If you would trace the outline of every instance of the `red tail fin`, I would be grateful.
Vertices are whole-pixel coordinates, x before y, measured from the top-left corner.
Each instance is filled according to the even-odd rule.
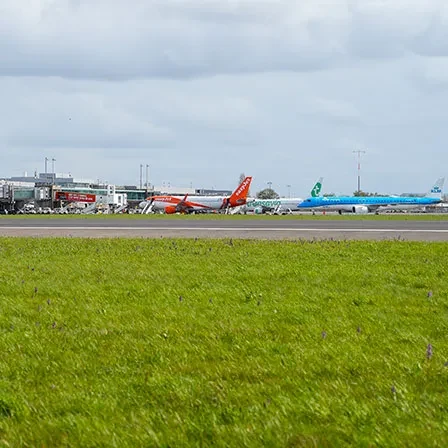
[[[252,179],[251,175],[250,177],[246,177],[243,181],[238,187],[232,194],[229,199],[229,204],[234,207],[235,206],[244,205],[246,202],[247,197]]]

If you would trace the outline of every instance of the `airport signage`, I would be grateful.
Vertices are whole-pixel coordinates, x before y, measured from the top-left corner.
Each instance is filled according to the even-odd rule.
[[[95,203],[96,201],[96,195],[94,194],[89,194],[72,192],[68,192],[58,191],[56,194],[55,199],[58,200],[66,201],[71,202],[76,202]]]

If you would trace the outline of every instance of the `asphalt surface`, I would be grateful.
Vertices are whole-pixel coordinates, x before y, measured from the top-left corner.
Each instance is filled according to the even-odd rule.
[[[330,218],[326,220],[295,220],[278,218],[274,220],[256,219],[258,218],[240,220],[216,219],[211,220],[205,219],[192,220],[188,219],[135,219],[81,218],[69,218],[57,219],[44,217],[40,218],[14,218],[0,217],[0,236],[12,236],[55,237],[59,236],[78,237],[134,237],[157,238],[163,237],[208,238],[309,239],[340,239],[389,240],[394,239],[432,241],[448,241],[448,221],[398,220],[335,220]]]

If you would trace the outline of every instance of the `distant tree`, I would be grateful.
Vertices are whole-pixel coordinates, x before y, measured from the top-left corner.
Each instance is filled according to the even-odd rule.
[[[277,199],[280,197],[279,194],[272,189],[270,188],[266,188],[266,189],[259,191],[256,195],[257,198],[262,199]]]
[[[337,195],[334,193],[327,193],[323,194],[323,197],[334,197]]]

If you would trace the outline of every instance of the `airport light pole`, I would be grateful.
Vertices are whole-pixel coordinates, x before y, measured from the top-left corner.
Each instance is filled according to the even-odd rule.
[[[52,163],[52,169],[53,177],[52,175],[53,179],[53,185],[55,182],[55,169],[54,164],[55,166],[54,162],[57,160],[54,158],[51,159]]]
[[[146,187],[146,193],[148,193],[148,185],[149,169],[149,164],[146,164],[146,183],[145,181]]]
[[[48,157],[45,157],[45,176],[47,173],[47,164],[49,160]]]
[[[357,170],[358,168],[357,183],[357,190],[358,194],[360,193],[361,189],[361,174],[360,176],[361,168],[361,154],[366,154],[366,151],[362,150],[354,150],[353,153],[357,154],[358,161],[358,165]]]
[[[268,181],[270,182],[267,182],[268,188],[271,189],[272,189],[272,182]]]
[[[291,186],[290,184],[287,185],[288,191],[288,198],[292,197],[291,196],[290,192]]]
[[[142,188],[142,176],[143,164],[140,164],[140,182],[139,187],[141,191]]]

